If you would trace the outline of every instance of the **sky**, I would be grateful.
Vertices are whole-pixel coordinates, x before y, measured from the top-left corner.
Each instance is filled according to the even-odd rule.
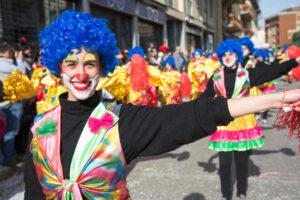
[[[296,7],[300,6],[300,0],[258,0],[259,6],[261,10],[261,15],[260,13],[258,24],[260,28],[263,28],[264,26],[264,19],[271,16],[278,14],[281,10],[292,7]]]

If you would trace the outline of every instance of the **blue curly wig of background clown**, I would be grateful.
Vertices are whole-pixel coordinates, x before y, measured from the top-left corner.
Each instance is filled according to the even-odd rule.
[[[210,58],[208,57],[213,56],[213,53],[211,52],[207,52],[209,53],[205,53],[204,57],[206,58]]]
[[[236,54],[238,58],[237,62],[241,64],[244,58],[242,48],[240,44],[236,41],[233,39],[229,38],[219,44],[216,50],[217,50],[217,54],[219,61],[223,64],[222,60],[222,56],[227,52],[232,52],[236,53]]]
[[[192,53],[192,57],[195,58],[195,53],[198,52],[199,52],[201,57],[203,54],[202,50],[198,48],[196,48]]]
[[[251,55],[254,51],[254,45],[250,38],[247,36],[240,38],[238,41],[240,44],[246,46],[249,50]]]
[[[267,50],[268,54],[271,54],[271,56],[274,56],[274,52],[271,50],[269,49]]]
[[[262,57],[263,61],[265,61],[269,59],[268,51],[263,49],[256,49],[256,51],[254,53],[254,58]]]
[[[145,54],[144,55],[144,51],[140,46],[136,46],[136,47],[129,49],[128,54],[128,58],[130,62],[132,56],[135,54],[137,54],[144,58]]]
[[[95,51],[99,53],[101,62],[104,63],[103,76],[106,76],[108,72],[112,72],[117,64],[117,61],[114,55],[118,54],[118,50],[116,46],[117,42],[115,36],[107,26],[107,19],[98,19],[93,17],[88,13],[81,13],[74,10],[70,11],[64,11],[57,20],[55,20],[39,34],[41,54],[41,62],[55,75],[59,77],[59,66],[62,61],[72,49],[79,49],[84,48],[88,51]]]
[[[168,64],[172,66],[174,69],[175,67],[175,59],[172,57],[170,56],[166,58],[163,62],[163,66],[167,66],[165,65]]]

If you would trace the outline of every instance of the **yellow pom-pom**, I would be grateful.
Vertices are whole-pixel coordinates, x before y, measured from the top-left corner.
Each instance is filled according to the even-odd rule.
[[[12,70],[10,73],[9,77],[3,81],[3,91],[5,95],[4,99],[6,99],[10,101],[12,103],[14,103],[22,101],[23,98],[29,98],[34,96],[34,91],[30,81],[28,77],[20,72],[21,71],[16,71]]]

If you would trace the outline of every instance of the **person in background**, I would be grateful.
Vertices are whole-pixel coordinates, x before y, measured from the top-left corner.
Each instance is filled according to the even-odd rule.
[[[219,158],[219,167],[222,196],[227,200],[232,198],[232,184],[231,166],[233,161],[235,159],[237,187],[237,196],[241,198],[246,198],[248,183],[248,163],[250,150],[256,148],[262,147],[264,143],[263,134],[263,130],[256,123],[254,114],[248,113],[250,114],[236,118],[226,126],[218,126],[217,131],[208,137],[208,147],[218,152]],[[300,57],[288,61],[283,65],[272,68],[268,67],[258,68],[245,68],[241,66],[241,64],[244,58],[241,45],[233,39],[228,38],[217,47],[217,55],[223,66],[214,72],[213,76],[209,79],[206,90],[202,96],[214,98],[217,96],[233,99],[238,99],[242,97],[249,96],[250,88],[275,79],[287,73],[293,68],[297,66],[300,61]],[[250,96],[253,97],[260,97],[264,95]],[[250,106],[244,103],[245,107]]]
[[[148,43],[147,54],[153,50],[154,48],[155,50],[154,43],[152,42],[150,42]]]
[[[182,65],[181,72],[187,72],[188,66],[190,59],[189,53],[186,49],[183,53],[182,58]]]
[[[167,41],[162,42],[164,43],[159,47],[159,52],[163,52],[165,54],[169,51],[167,43]]]
[[[183,61],[182,58],[181,50],[180,46],[176,46],[175,51],[174,53],[173,51],[173,57],[175,60],[175,70],[179,71],[180,73]]]
[[[22,112],[23,106],[21,102],[12,103],[6,100],[2,99],[0,103],[0,110],[5,113],[7,123],[7,127],[6,132],[3,139],[2,150],[2,160],[1,164],[14,168],[22,167],[22,163],[17,160],[17,156],[15,148],[15,138],[19,131]],[[6,41],[2,40],[0,42],[0,79],[2,82],[9,77],[11,71],[13,70],[17,71],[18,70],[23,71],[23,69],[13,63],[14,47]],[[17,52],[17,60],[23,56],[21,52]]]

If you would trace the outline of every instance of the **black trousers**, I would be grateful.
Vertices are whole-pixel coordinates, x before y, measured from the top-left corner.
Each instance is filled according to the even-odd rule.
[[[233,159],[233,157],[236,165],[237,192],[237,196],[241,195],[245,195],[246,197],[246,193],[248,182],[248,167],[249,151],[232,151],[230,152],[219,152],[219,171],[220,175],[221,187],[222,194],[227,200],[231,199],[232,195],[231,176],[232,178],[231,171],[231,167]]]
[[[267,110],[262,113],[261,114],[262,119],[267,119],[268,117],[268,111],[270,110]]]

